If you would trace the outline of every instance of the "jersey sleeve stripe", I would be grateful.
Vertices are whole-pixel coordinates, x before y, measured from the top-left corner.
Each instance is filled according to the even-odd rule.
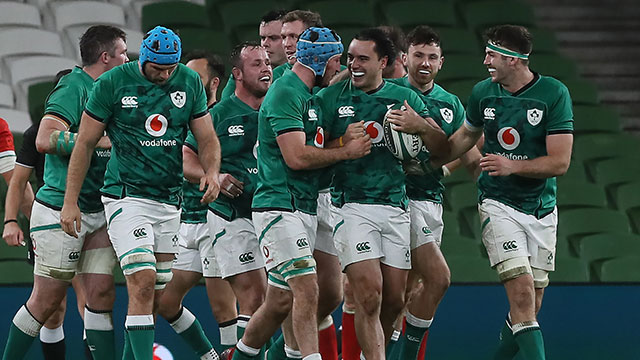
[[[198,149],[193,145],[189,143],[185,142],[184,145],[185,146],[187,147],[193,151],[197,154],[198,154]]]
[[[204,116],[209,112],[207,111],[203,111],[203,112],[195,114],[192,118],[192,119],[196,119],[200,118]]]
[[[300,131],[304,132],[304,129],[302,128],[291,128],[287,129],[284,129],[277,132],[277,136],[279,136],[286,133]]]
[[[103,119],[100,117],[96,115],[89,111],[90,110],[85,109],[84,112],[89,116],[95,120],[99,121],[103,123],[105,119]]]
[[[465,118],[464,126],[469,130],[473,132],[478,132],[483,130],[483,128],[482,127],[478,127],[473,125],[466,119]]]
[[[61,122],[64,126],[70,127],[71,123],[67,118],[62,115],[58,113],[51,112],[47,112],[43,117],[43,119],[48,119]]]
[[[21,162],[16,162],[16,166],[17,165],[21,166],[25,168],[32,169],[34,168],[34,166],[26,164],[20,163]]]
[[[566,134],[573,134],[573,130],[571,129],[561,129],[557,130],[551,130],[547,132],[547,135]]]

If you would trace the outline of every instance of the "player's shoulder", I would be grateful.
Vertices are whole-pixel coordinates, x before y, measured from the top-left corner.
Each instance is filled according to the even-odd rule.
[[[323,99],[327,99],[333,96],[337,96],[341,93],[348,90],[349,86],[350,79],[345,79],[322,89],[316,94],[319,98]]]
[[[559,80],[551,76],[539,75],[539,79],[536,85],[542,87],[547,91],[551,91],[555,90],[556,92],[561,93],[568,92],[566,85]]]
[[[435,99],[454,105],[460,102],[460,101],[458,96],[448,91],[437,83],[434,83],[434,87],[431,94]]]

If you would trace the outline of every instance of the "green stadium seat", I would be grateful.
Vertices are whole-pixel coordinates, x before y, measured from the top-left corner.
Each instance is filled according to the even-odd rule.
[[[343,56],[346,58],[347,49],[351,42],[355,37],[362,29],[361,27],[347,26],[334,26],[332,29],[341,37],[343,45],[344,45],[345,49]]]
[[[373,7],[367,1],[353,1],[349,2],[337,0],[330,0],[328,1],[322,1],[306,2],[303,8],[318,12],[322,18],[323,25],[331,28],[338,26],[352,26],[369,27],[377,24]]]
[[[498,283],[499,281],[496,271],[490,267],[490,262],[486,258],[471,256],[448,256],[446,259],[450,269],[452,282],[462,283],[479,282]]]
[[[161,25],[172,29],[184,27],[189,27],[206,28],[210,26],[210,21],[205,7],[200,5],[185,1],[164,1],[162,2],[150,3],[142,7],[141,24],[142,31],[146,32],[158,25]]]
[[[30,116],[33,123],[38,123],[41,119],[44,113],[44,109],[46,100],[49,94],[53,89],[56,83],[52,81],[45,81],[47,82],[42,82],[31,85],[28,88],[28,107]]]
[[[445,67],[446,65],[446,59],[448,54],[471,54],[477,56],[477,61],[481,60],[482,54],[485,46],[481,46],[475,34],[464,28],[451,28],[439,27],[435,30],[439,33],[441,41],[441,46],[445,60]]]
[[[484,79],[489,76],[487,69],[483,64],[483,58],[476,55],[462,54],[452,54],[445,57],[445,61],[442,68],[439,73],[437,78],[439,83],[449,82],[453,80],[472,80],[476,82]]]
[[[554,32],[550,30],[539,28],[530,28],[529,30],[532,35],[533,39],[533,52],[534,56],[541,53],[555,53],[557,50],[557,40]]]
[[[0,246],[0,260],[8,260],[6,259],[15,260],[22,260],[24,261],[27,257],[27,248],[22,246],[18,247],[8,246],[3,240]],[[3,230],[4,226],[2,226],[0,230]]]
[[[557,205],[560,210],[561,211],[569,209],[590,207],[599,208],[605,208],[607,205],[607,199],[604,189],[600,186],[585,182],[573,182],[564,186],[559,186],[557,194]]]
[[[575,254],[567,238],[559,236],[557,237],[556,246],[556,259],[563,258],[576,258]]]
[[[574,182],[587,182],[588,178],[583,165],[581,161],[577,160],[576,161],[572,161],[568,170],[565,174],[556,178],[557,180],[558,187],[563,186],[570,186]]]
[[[27,285],[33,283],[33,267],[24,260],[6,260],[4,261],[0,261],[0,285]]]
[[[617,157],[630,157],[637,156],[640,148],[640,140],[626,133],[611,133],[609,134],[601,134],[579,135],[574,138],[574,144],[573,157],[584,162],[590,171],[590,164],[600,160]]]
[[[571,243],[575,249],[579,249],[579,245],[581,238],[589,235],[605,233],[614,234],[630,234],[630,226],[626,217],[623,213],[613,210],[605,209],[587,208],[585,209],[578,209],[566,210],[559,213],[558,228],[558,236],[566,237]]]
[[[216,30],[186,27],[177,29],[182,41],[183,52],[186,53],[197,49],[202,50],[207,50],[225,57],[230,54],[231,46],[228,37],[224,32]]]
[[[470,95],[473,88],[478,82],[478,80],[464,80],[450,81],[445,83],[443,87],[448,91],[458,96],[462,103],[466,105]],[[445,56],[445,60],[443,68],[446,68],[447,64],[447,59]]]
[[[540,54],[530,57],[530,68],[542,75],[549,76],[565,81],[568,79],[575,79],[578,75],[577,67],[575,62],[563,56],[555,54]]]
[[[451,256],[455,257],[460,256],[478,258],[482,257],[482,251],[480,245],[478,241],[474,239],[459,235],[457,236],[450,236],[443,238],[441,246],[441,250],[445,257],[449,257]]]
[[[588,266],[579,259],[573,258],[556,258],[555,271],[550,273],[549,277],[552,284],[559,282],[590,282],[590,275]]]
[[[235,35],[235,39],[238,44],[242,42],[249,41],[260,41],[259,30],[258,26],[253,25],[248,26],[242,26],[237,28],[233,31],[233,35]]]
[[[480,1],[466,2],[463,6],[462,15],[469,28],[477,33],[481,33],[487,28],[495,25],[510,24],[523,25],[529,27],[535,27],[535,18],[532,7],[524,2],[511,0],[490,0],[486,1]]]
[[[450,211],[445,210],[442,217],[444,225],[443,238],[450,237],[448,236],[455,237],[461,236],[462,230],[460,226],[460,222],[459,222],[457,217],[457,213]]]
[[[574,105],[573,109],[574,117],[574,134],[609,133],[617,133],[621,131],[620,122],[620,116],[611,108],[602,106]]]
[[[594,164],[592,174],[593,177],[596,182],[608,188],[613,186],[636,181],[636,180],[640,179],[640,163],[637,157],[619,157],[600,161]]]
[[[605,282],[640,282],[640,257],[636,254],[634,255],[612,259],[604,262],[601,266],[600,273],[600,281]]]
[[[567,79],[562,81],[569,90],[573,105],[595,105],[599,103],[598,96],[598,92],[596,86],[590,81],[585,80],[580,78],[576,78],[572,79]]]
[[[468,208],[476,208],[478,200],[478,191],[477,187],[475,183],[463,183],[458,185],[450,186],[445,192],[451,206],[455,210],[462,210]]]
[[[616,195],[616,203],[617,209],[626,213],[630,220],[634,232],[640,234],[640,181],[633,182],[621,185],[617,188]]]
[[[454,4],[452,1],[426,0],[404,0],[385,3],[382,7],[382,11],[386,16],[387,24],[398,26],[407,32],[417,25],[427,24],[433,27],[454,27],[458,25]]]
[[[475,182],[471,175],[468,171],[461,166],[457,169],[450,174],[452,175],[442,178],[442,182],[446,187],[453,186],[458,184],[467,183],[475,183]]]
[[[628,254],[636,254],[640,255],[640,236],[631,234],[610,234],[606,233],[587,236],[581,239],[579,247],[579,254],[581,259],[588,263],[605,260],[618,257],[622,257]]]
[[[243,27],[253,27],[258,28],[263,15],[272,10],[280,8],[277,2],[273,1],[243,0],[241,1],[225,2],[218,5],[217,8],[226,32],[232,34],[235,29]]]

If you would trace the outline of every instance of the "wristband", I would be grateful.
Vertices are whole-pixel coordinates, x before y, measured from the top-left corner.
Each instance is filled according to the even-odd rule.
[[[343,136],[342,136],[338,139],[339,141],[339,146],[342,147],[344,146],[343,140]]]
[[[8,225],[6,224],[11,223],[13,222],[18,223],[17,220],[18,219],[9,219],[4,221],[4,225]]]

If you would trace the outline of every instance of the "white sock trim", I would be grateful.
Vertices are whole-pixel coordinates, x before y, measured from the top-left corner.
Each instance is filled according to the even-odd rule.
[[[515,335],[520,332],[527,330],[535,330],[540,328],[538,322],[536,321],[527,321],[519,323],[512,325],[512,330],[514,335]]]
[[[62,325],[57,328],[51,329],[44,327],[40,328],[40,341],[44,343],[50,344],[57,343],[65,339],[63,327]]]
[[[250,356],[256,356],[260,351],[260,349],[258,349],[250,347],[242,342],[241,338],[236,345],[237,349],[246,354]]]
[[[366,359],[363,353],[361,351],[360,356],[360,360],[366,360]]]
[[[343,313],[350,314],[352,315],[355,314],[355,309],[349,308],[343,303],[342,309]]]
[[[18,311],[15,315],[12,321],[15,326],[24,333],[32,337],[37,337],[43,325],[38,322],[29,312],[24,304]]]
[[[303,360],[322,360],[320,353],[313,353],[303,358]]]
[[[236,326],[242,328],[246,328],[248,323],[252,316],[248,315],[239,314],[237,318]]]
[[[285,344],[284,349],[285,353],[288,358],[298,359],[302,359],[302,354],[300,350],[296,350],[292,348]]]
[[[113,330],[112,312],[97,313],[93,312],[85,307],[84,314],[84,324],[85,330],[109,331]]]
[[[171,326],[177,334],[179,334],[185,331],[192,326],[196,319],[194,315],[185,307],[182,308],[182,313],[179,318],[174,321],[175,322],[170,323]]]
[[[154,325],[154,321],[152,313],[148,315],[128,315],[126,316],[125,327],[140,326],[145,326]]]
[[[330,327],[334,324],[333,319],[331,315],[327,315],[320,323],[318,327],[318,330],[321,331],[326,329]]]
[[[233,323],[235,324],[228,325],[224,327],[220,327],[219,329],[221,345],[225,345],[232,346],[236,344],[238,339],[237,338],[237,323]],[[246,328],[246,323],[245,326]]]
[[[413,315],[408,311],[406,311],[406,316],[405,314],[406,321],[407,323],[412,325],[413,326],[421,328],[428,328],[430,327],[433,320],[433,318],[428,320],[422,319],[417,317]]]
[[[392,341],[398,341],[401,334],[401,331],[397,330],[394,330],[390,339]]]

